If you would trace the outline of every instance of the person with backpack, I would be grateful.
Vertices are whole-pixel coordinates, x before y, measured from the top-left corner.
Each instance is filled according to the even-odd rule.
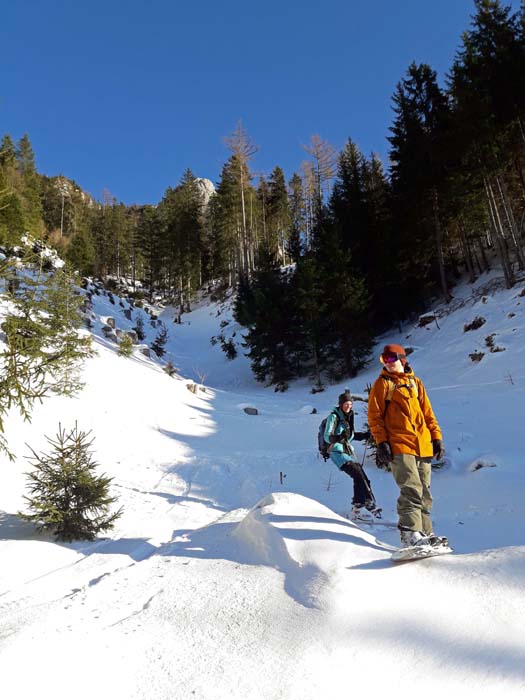
[[[386,344],[380,358],[383,369],[371,388],[368,404],[368,424],[377,445],[376,458],[377,465],[389,466],[400,491],[397,503],[398,525],[402,546],[407,547],[428,544],[435,545],[446,542],[446,538],[438,537],[434,534],[430,515],[432,504],[430,488],[432,458],[440,460],[445,456],[441,431],[422,381],[416,377],[407,362],[405,349],[401,345]]]
[[[352,518],[366,519],[363,508],[373,516],[379,518],[381,517],[381,508],[377,507],[369,480],[362,467],[356,459],[354,450],[351,444],[352,439],[363,440],[370,436],[370,432],[354,432],[354,416],[352,398],[348,388],[338,397],[338,404],[323,422],[324,428],[320,437],[325,447],[321,451],[326,460],[328,456],[338,468],[353,479]]]

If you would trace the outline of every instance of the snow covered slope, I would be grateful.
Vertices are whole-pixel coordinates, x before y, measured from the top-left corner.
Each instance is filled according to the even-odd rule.
[[[85,389],[76,399],[52,398],[36,408],[30,426],[13,414],[7,424],[9,443],[19,457],[14,464],[2,460],[0,474],[0,688],[17,697],[93,698],[314,700],[346,692],[374,693],[459,691],[466,698],[521,698],[525,689],[525,548],[523,540],[525,472],[520,431],[525,404],[525,371],[523,364],[525,301],[521,287],[484,294],[481,285],[495,285],[491,278],[478,281],[478,295],[465,287],[457,290],[452,313],[436,308],[436,321],[379,339],[376,356],[386,340],[412,347],[411,365],[425,383],[444,433],[448,461],[433,477],[435,529],[450,536],[456,555],[394,566],[388,549],[376,541],[398,542],[394,528],[360,528],[341,516],[349,510],[352,482],[316,457],[316,428],[345,384],[311,396],[308,382],[298,382],[284,395],[255,384],[244,356],[229,362],[209,337],[239,335],[226,304],[202,305],[174,325],[172,308],[161,311],[170,336],[164,361],[146,358],[137,348],[132,358],[120,357],[100,329],[110,315],[121,330],[131,329],[142,314],[150,343],[158,331],[145,311],[112,304],[107,296],[93,296],[94,330],[98,355],[85,365]],[[22,508],[28,448],[45,449],[45,436],[76,420],[83,430],[91,429],[100,470],[110,475],[124,513],[107,539],[63,545],[38,535],[15,515]],[[387,520],[395,520],[396,489],[389,474],[377,470],[365,455],[365,465]],[[381,367],[375,363],[349,384],[353,393],[365,397],[365,386],[376,377]],[[358,427],[366,421],[366,403],[356,402]],[[170,358],[180,373],[170,378],[161,368]],[[479,315],[486,321],[477,331],[462,330]],[[186,385],[204,376],[205,390],[189,391]],[[506,350],[491,353],[485,339],[495,333],[492,344]],[[486,353],[478,363],[468,356],[477,351]],[[246,406],[257,407],[258,415],[245,414]]]

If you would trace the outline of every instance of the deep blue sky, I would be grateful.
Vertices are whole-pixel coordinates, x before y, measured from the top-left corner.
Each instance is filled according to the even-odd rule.
[[[16,0],[2,7],[0,30],[0,134],[10,133],[14,140],[28,132],[35,151],[38,171],[50,175],[63,173],[99,199],[105,187],[122,202],[157,203],[168,186],[176,185],[186,168],[215,182],[229,153],[223,141],[241,119],[248,134],[259,147],[251,169],[268,173],[279,164],[289,178],[307,156],[301,148],[315,132],[339,149],[351,137],[366,154],[376,150],[386,162],[388,128],[392,121],[391,95],[412,61],[430,63],[443,81],[473,10],[473,0],[268,0],[258,4],[237,0],[214,1],[146,0]]]

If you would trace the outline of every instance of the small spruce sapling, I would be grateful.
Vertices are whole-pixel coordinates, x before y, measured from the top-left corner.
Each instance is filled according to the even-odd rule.
[[[139,341],[143,341],[146,337],[146,335],[144,329],[144,322],[141,313],[139,313],[136,320],[136,324],[133,329],[137,333],[137,337]]]
[[[226,340],[222,333],[219,337],[222,351],[224,352],[228,360],[234,360],[237,356],[237,350],[234,342],[232,339]]]
[[[178,370],[178,368],[174,366],[171,360],[169,360],[165,366],[163,368],[164,372],[169,375],[168,376],[172,377],[177,374]]]
[[[133,349],[133,345],[132,340],[130,336],[125,334],[121,337],[118,348],[118,353],[120,356],[129,357],[132,355]]]
[[[166,326],[162,325],[159,331],[152,344],[151,343],[151,348],[157,355],[160,359],[165,353],[165,346],[167,342],[168,338],[168,332]]]
[[[46,438],[52,449],[49,453],[38,454],[30,447],[33,456],[29,458],[34,470],[28,474],[30,496],[25,497],[31,513],[20,515],[26,520],[36,523],[38,531],[50,530],[54,532],[56,539],[61,541],[86,540],[93,540],[98,533],[114,528],[115,521],[122,515],[122,508],[111,514],[110,509],[117,499],[109,495],[109,487],[112,480],[104,475],[98,476],[94,473],[99,465],[93,460],[91,448],[93,441],[86,432],[79,430],[76,423],[74,428],[67,431],[60,425],[55,439]]]

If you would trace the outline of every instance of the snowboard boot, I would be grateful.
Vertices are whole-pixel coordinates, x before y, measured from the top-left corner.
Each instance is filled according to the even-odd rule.
[[[448,538],[441,536],[437,536],[433,533],[427,535],[421,532],[402,529],[400,529],[400,537],[403,547],[426,546],[436,547],[443,546],[448,546]]]
[[[423,534],[423,541],[419,544],[427,544],[431,546],[448,546],[448,538],[444,536],[438,536],[433,533],[431,533],[428,535]]]
[[[360,503],[353,503],[351,510],[351,520],[358,520],[362,521],[366,520],[371,521],[373,516],[366,512],[364,504]]]
[[[406,529],[400,529],[400,534],[401,546],[404,548],[414,547],[425,544],[429,544],[426,537],[421,532],[417,531],[413,531]]]
[[[369,513],[375,518],[380,519],[382,518],[382,508],[378,507],[374,500],[368,498],[365,502],[364,506]]]

